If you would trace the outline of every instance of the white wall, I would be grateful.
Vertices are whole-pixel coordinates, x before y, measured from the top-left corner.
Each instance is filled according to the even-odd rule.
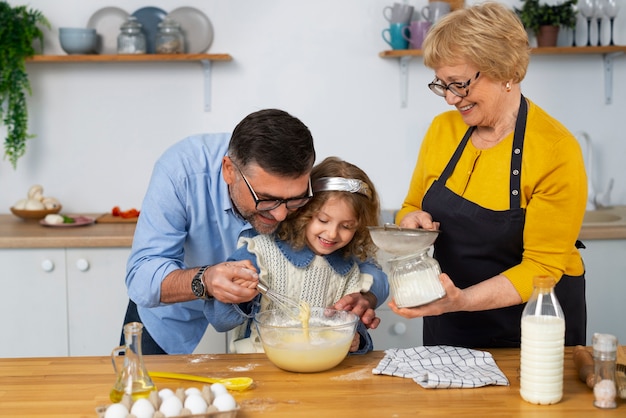
[[[422,137],[433,116],[449,108],[444,101],[427,90],[426,84],[432,80],[434,72],[424,67],[419,56],[410,62],[408,107],[400,108],[398,60],[380,58],[377,53],[388,48],[379,34],[386,24],[381,12],[393,0],[222,0],[185,0],[184,5],[199,8],[212,20],[216,35],[209,52],[232,54],[234,61],[213,64],[212,111],[203,111],[202,78],[200,63],[45,63],[27,64],[34,95],[29,100],[30,130],[37,138],[29,140],[27,151],[15,171],[7,160],[0,160],[0,213],[4,213],[36,183],[44,185],[44,194],[59,198],[66,212],[107,212],[116,204],[123,208],[140,207],[155,159],[171,144],[188,135],[199,132],[229,131],[248,113],[266,107],[280,107],[299,117],[309,126],[315,138],[319,158],[336,154],[364,168],[376,183],[385,208],[397,208],[403,200]],[[626,145],[622,126],[626,108],[626,55],[615,58],[613,104],[605,105],[602,55],[533,56],[522,92],[575,131],[587,130],[595,143],[597,188],[603,188],[612,176],[616,181],[612,202],[626,203],[626,180],[623,165],[626,155]],[[12,5],[26,4],[42,11],[54,27],[46,43],[45,54],[62,54],[57,39],[59,26],[85,26],[90,16],[104,6],[119,6],[130,13],[149,4],[169,11],[182,5],[180,1],[97,0],[9,0]],[[622,0],[623,10],[616,23],[616,43],[626,45],[626,1]],[[427,0],[409,0],[415,6],[424,6]],[[6,131],[0,127],[2,139]]]

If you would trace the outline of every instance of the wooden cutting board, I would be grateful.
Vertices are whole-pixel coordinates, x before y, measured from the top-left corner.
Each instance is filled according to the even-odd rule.
[[[623,399],[626,399],[626,371],[620,368],[622,366],[618,366],[618,370],[616,374],[618,390],[618,396]],[[621,365],[626,365],[626,346],[618,346],[617,355],[617,363]]]
[[[136,223],[138,219],[138,217],[129,218],[125,218],[118,216],[114,216],[110,213],[106,213],[96,218],[96,223]]]

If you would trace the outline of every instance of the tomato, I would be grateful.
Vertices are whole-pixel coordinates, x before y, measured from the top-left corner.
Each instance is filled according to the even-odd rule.
[[[113,216],[118,216],[124,218],[134,218],[139,216],[140,212],[140,211],[134,208],[132,208],[126,211],[122,211],[119,207],[120,206],[115,206],[112,210],[112,212],[111,212]]]

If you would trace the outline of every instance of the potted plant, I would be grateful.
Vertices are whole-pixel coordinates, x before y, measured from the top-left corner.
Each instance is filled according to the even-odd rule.
[[[555,4],[553,0],[550,4],[543,0],[522,0],[523,4],[522,9],[514,8],[514,9],[525,27],[530,30],[537,36],[538,46],[552,46],[556,45],[556,38],[558,34],[558,30],[560,26],[573,29],[576,25],[576,16],[577,12],[575,8],[578,0],[566,0]],[[553,40],[544,42],[544,36],[547,36],[549,31]]]
[[[43,33],[39,25],[50,27],[48,22],[41,12],[22,6],[13,7],[5,1],[0,1],[0,123],[6,126],[7,133],[4,143],[4,159],[8,158],[15,170],[19,158],[24,155],[26,148],[26,139],[33,137],[27,133],[28,117],[26,98],[26,93],[31,94],[31,90],[25,65],[25,60],[36,53],[32,43],[38,39],[43,48]]]

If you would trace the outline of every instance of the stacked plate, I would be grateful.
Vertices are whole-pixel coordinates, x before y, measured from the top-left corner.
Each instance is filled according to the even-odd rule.
[[[207,51],[211,45],[214,37],[213,27],[208,17],[201,11],[192,7],[180,7],[172,10],[169,14],[157,7],[148,6],[141,8],[130,14],[118,7],[105,7],[95,12],[88,21],[87,27],[95,29],[99,36],[98,52],[102,54],[117,54],[117,37],[120,31],[120,26],[132,15],[141,23],[146,37],[147,53],[155,53],[155,39],[158,32],[158,24],[167,16],[178,22],[185,36],[185,52],[190,54],[203,53]]]

